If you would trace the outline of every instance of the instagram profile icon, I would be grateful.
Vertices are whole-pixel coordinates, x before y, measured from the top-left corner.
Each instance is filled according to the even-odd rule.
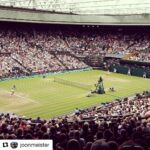
[[[16,142],[12,142],[11,141],[10,146],[12,149],[16,149],[18,147],[18,143]]]

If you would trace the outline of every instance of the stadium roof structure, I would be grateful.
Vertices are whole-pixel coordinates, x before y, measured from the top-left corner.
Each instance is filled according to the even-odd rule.
[[[87,15],[87,14],[96,15],[117,15],[144,14],[150,14],[150,0],[0,0],[0,5],[3,6],[32,9],[41,10],[43,10],[56,12],[63,13],[69,13]]]

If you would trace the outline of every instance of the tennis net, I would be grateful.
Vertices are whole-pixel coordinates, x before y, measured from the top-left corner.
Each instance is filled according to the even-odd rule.
[[[92,88],[92,86],[91,85],[79,83],[74,81],[70,81],[65,79],[60,79],[62,78],[55,77],[54,79],[54,83],[55,82],[66,85],[79,88],[86,90],[91,90]]]

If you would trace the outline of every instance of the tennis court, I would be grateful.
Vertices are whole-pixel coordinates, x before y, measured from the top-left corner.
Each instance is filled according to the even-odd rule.
[[[62,74],[50,75],[45,78],[39,77],[38,76],[34,77],[30,77],[21,79],[2,81],[0,83],[0,112],[14,112],[20,115],[31,117],[35,117],[39,116],[43,118],[49,118],[68,113],[73,111],[77,108],[83,109],[94,105],[98,105],[102,102],[110,101],[120,97],[124,97],[135,94],[135,93],[150,89],[150,80],[136,77],[119,74],[111,73],[110,74],[106,72],[98,70],[90,70],[92,71],[71,72]],[[90,97],[85,97],[90,90],[89,89],[90,86],[93,90],[96,83],[100,76],[102,76],[104,80],[104,86],[107,93],[103,95],[99,95],[95,94]],[[73,85],[68,85],[64,83],[54,82],[54,78],[58,78],[65,81],[69,81],[70,83],[74,83],[79,84],[87,88],[83,89]],[[14,96],[10,96],[10,88],[15,84],[17,89]],[[115,86],[116,92],[110,92],[108,90],[111,86]]]

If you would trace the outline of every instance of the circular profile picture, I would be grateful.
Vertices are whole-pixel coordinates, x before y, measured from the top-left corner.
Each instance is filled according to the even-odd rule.
[[[18,147],[18,143],[16,142],[12,142],[11,141],[10,146],[12,149],[16,149]]]

